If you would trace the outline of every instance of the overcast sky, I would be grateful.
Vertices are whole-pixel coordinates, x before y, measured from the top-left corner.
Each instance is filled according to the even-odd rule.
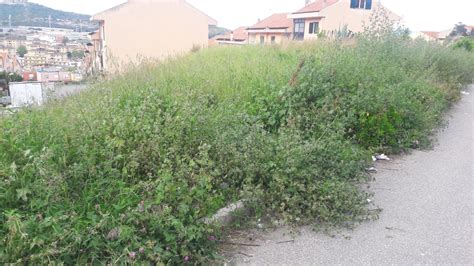
[[[403,17],[405,25],[409,27],[412,31],[425,30],[439,31],[451,28],[458,22],[463,22],[469,25],[474,25],[474,0],[381,0],[384,5],[399,15]],[[301,8],[304,4],[304,0],[189,0],[187,1],[205,12],[212,17],[218,20],[220,26],[233,29],[239,26],[249,26],[273,13],[280,12],[291,12]],[[36,2],[57,9],[92,15],[101,11],[127,1],[125,0],[30,0],[30,2]]]

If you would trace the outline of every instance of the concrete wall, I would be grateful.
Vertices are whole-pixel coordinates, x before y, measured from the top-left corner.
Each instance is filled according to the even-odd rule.
[[[129,62],[138,63],[141,57],[163,59],[167,57],[188,52],[195,46],[204,47],[208,46],[208,27],[211,19],[207,16],[182,0],[130,0],[129,2],[94,16],[94,20],[104,20],[102,32],[101,33],[105,39],[105,48],[107,52],[107,67],[111,67],[115,63],[127,63]]]

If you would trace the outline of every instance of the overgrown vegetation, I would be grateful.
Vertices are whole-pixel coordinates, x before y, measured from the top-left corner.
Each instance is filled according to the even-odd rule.
[[[453,49],[465,49],[465,50],[470,52],[474,52],[474,37],[462,37],[454,43],[453,47],[455,48]]]
[[[28,110],[3,119],[0,124],[0,263],[106,263],[153,262],[159,264],[209,263],[213,257],[221,229],[203,223],[204,219],[234,200],[244,199],[259,212],[263,210],[291,223],[338,223],[356,219],[363,213],[366,196],[353,184],[365,178],[364,171],[373,152],[397,151],[427,144],[434,128],[439,125],[443,111],[458,98],[461,86],[473,80],[474,56],[462,50],[454,50],[430,43],[408,41],[395,35],[373,38],[365,37],[352,42],[294,44],[286,47],[235,47],[208,49],[160,64],[146,63],[124,75],[96,85],[87,92],[36,110]]]

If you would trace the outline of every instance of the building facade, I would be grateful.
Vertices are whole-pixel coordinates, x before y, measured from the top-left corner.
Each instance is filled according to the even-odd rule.
[[[94,52],[96,57],[90,61],[98,63],[99,69],[112,72],[123,70],[123,64],[132,63],[139,63],[142,58],[163,59],[188,52],[197,47],[206,47],[208,43],[208,25],[217,25],[216,21],[183,0],[128,0],[128,2],[93,16],[93,20],[98,22],[100,27],[95,37],[99,39],[99,44]]]
[[[286,14],[285,13],[275,14],[247,28],[248,36],[248,43],[253,44],[269,44],[280,43],[291,40],[313,40],[323,35],[330,37],[335,36],[343,31],[349,36],[353,34],[363,32],[364,26],[370,24],[370,19],[374,12],[383,11],[391,21],[400,21],[401,18],[383,6],[379,0],[318,0],[313,2],[309,1],[305,1],[306,5],[297,11]]]
[[[308,40],[315,39],[322,34],[327,36],[331,36],[343,31],[351,34],[355,33],[359,33],[364,30],[364,26],[369,24],[372,15],[376,12],[384,12],[390,20],[396,22],[401,20],[401,18],[383,6],[380,0],[319,0],[309,4],[297,11],[289,14],[288,18],[293,20],[294,26],[293,37],[297,40]]]

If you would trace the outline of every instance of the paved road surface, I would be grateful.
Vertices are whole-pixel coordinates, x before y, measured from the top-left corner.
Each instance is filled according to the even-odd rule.
[[[451,110],[448,128],[439,134],[438,142],[433,151],[417,151],[388,163],[378,165],[379,169],[390,168],[390,170],[382,170],[375,176],[377,181],[372,184],[372,188],[376,193],[374,201],[384,209],[378,221],[365,223],[351,232],[344,232],[334,238],[302,228],[302,234],[295,238],[295,243],[278,244],[275,242],[291,239],[283,229],[268,234],[256,242],[262,246],[243,251],[253,257],[240,256],[236,258],[237,264],[249,265],[304,265],[327,264],[359,265],[364,264],[396,264],[400,265],[427,264],[473,265],[474,248],[473,243],[473,180],[474,176],[473,167],[474,163],[473,150],[474,141],[473,122],[473,87],[468,95],[463,96],[463,100]]]

